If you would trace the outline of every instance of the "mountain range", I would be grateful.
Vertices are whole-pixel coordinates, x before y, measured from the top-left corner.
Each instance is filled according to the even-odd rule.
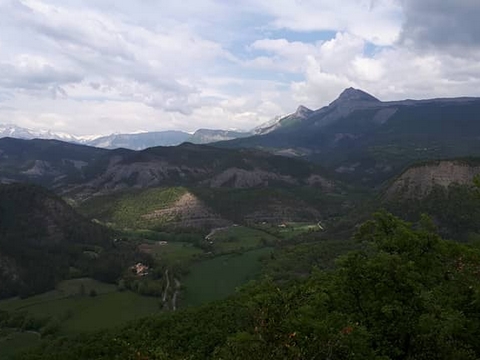
[[[234,148],[260,148],[277,154],[300,157],[318,163],[336,173],[345,180],[371,185],[377,185],[399,172],[407,166],[418,161],[480,155],[480,98],[456,98],[383,102],[360,90],[351,88],[345,90],[338,98],[329,105],[314,111],[301,107],[293,114],[278,121],[268,133],[219,143],[215,146]]]
[[[296,112],[285,116],[278,116],[269,121],[254,128],[254,129],[242,131],[217,129],[199,129],[192,133],[177,130],[157,131],[144,131],[133,133],[115,133],[108,135],[95,135],[79,136],[71,134],[49,130],[41,130],[25,128],[12,124],[0,124],[0,138],[10,137],[20,139],[35,139],[56,140],[109,149],[123,148],[133,150],[143,150],[150,147],[163,146],[175,146],[187,142],[195,144],[207,144],[215,142],[232,140],[234,139],[266,134],[288,123],[290,119],[305,116],[312,111],[301,105]]]
[[[201,129],[192,134],[179,131],[150,132],[131,134],[114,134],[102,137],[75,137],[71,135],[44,131],[37,132],[12,126],[0,126],[0,137],[33,138],[49,138],[109,149],[121,148],[140,150],[156,146],[174,146],[186,142],[199,144],[214,143],[216,147],[237,148],[257,148],[279,155],[298,157],[315,162],[337,174],[341,179],[376,186],[417,161],[480,155],[480,98],[456,98],[392,101],[384,102],[361,90],[350,88],[343,91],[337,99],[327,106],[314,110],[301,106],[294,112],[285,116],[280,116],[252,130],[243,132],[239,131]]]
[[[61,194],[69,193],[77,198],[81,198],[111,193],[131,188],[140,189],[162,186],[198,186],[214,188],[248,188],[269,186],[273,184],[318,186],[328,189],[333,185],[327,178],[323,169],[318,166],[301,160],[284,157],[253,149],[225,149],[204,145],[186,143],[176,147],[157,147],[139,151],[123,149],[109,150],[52,140],[28,140],[5,138],[0,140],[0,183],[29,182],[47,187]]]
[[[250,131],[217,130],[213,129],[199,129],[192,134],[182,131],[171,130],[167,131],[161,131],[143,132],[123,134],[113,134],[105,136],[79,136],[48,130],[37,130],[29,129],[10,124],[4,125],[0,124],[0,138],[10,137],[20,139],[37,139],[56,140],[108,149],[123,148],[133,150],[142,150],[150,147],[161,146],[174,146],[179,145],[185,142],[190,142],[196,144],[206,144],[219,141],[224,141],[251,136],[260,133],[267,133],[262,126]]]
[[[126,227],[155,230],[164,229],[208,230],[233,224],[257,223],[266,221],[277,224],[289,221],[318,221],[341,208],[348,205],[342,195],[343,185],[330,177],[329,173],[319,166],[302,160],[277,155],[254,149],[228,149],[187,143],[174,147],[156,147],[138,151],[123,149],[110,150],[58,141],[37,139],[31,140],[5,138],[0,140],[0,184],[31,183],[45,187],[66,199],[87,217],[122,228]]]

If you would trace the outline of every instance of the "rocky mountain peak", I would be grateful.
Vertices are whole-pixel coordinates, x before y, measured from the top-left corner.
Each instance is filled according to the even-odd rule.
[[[357,101],[368,102],[380,102],[380,100],[379,100],[373,96],[361,90],[350,87],[350,88],[345,89],[340,95],[333,103]]]
[[[309,116],[313,113],[313,110],[310,109],[302,105],[300,105],[297,109],[295,113],[293,115],[298,118],[305,118]]]

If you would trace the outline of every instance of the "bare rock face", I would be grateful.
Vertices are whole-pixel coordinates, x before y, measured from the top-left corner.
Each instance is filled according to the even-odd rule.
[[[17,266],[14,260],[5,256],[3,256],[0,252],[0,279],[7,279],[10,281],[15,282],[19,281],[20,278],[19,273],[20,271]]]
[[[247,137],[252,135],[252,133],[248,132],[233,131],[227,130],[202,129],[199,129],[192,135],[187,140],[192,143],[197,144],[206,144],[214,142],[231,140],[239,138]]]
[[[254,150],[236,150],[189,144],[184,144],[175,148],[163,147],[153,148],[142,151],[133,151],[124,149],[106,150],[64,143],[56,141],[36,140],[0,139],[0,183],[21,182],[31,182],[47,187],[79,204],[93,197],[107,195],[128,190],[139,190],[157,187],[173,187],[180,186],[242,189],[283,185],[318,186],[320,178],[311,175],[323,176],[324,171],[318,167],[292,158],[274,156],[265,152]],[[298,112],[306,117],[309,110],[301,107]]]
[[[12,288],[19,286],[23,283],[21,277],[22,269],[18,265],[15,260],[4,255],[0,251],[0,298],[10,297],[11,295]]]
[[[257,168],[249,170],[233,167],[218,172],[213,168],[182,165],[164,161],[155,161],[126,163],[118,159],[113,159],[104,172],[89,182],[67,189],[70,194],[76,194],[75,199],[80,200],[95,196],[104,195],[128,189],[143,189],[168,185],[196,183],[204,187],[219,188],[225,187],[239,189],[262,187],[267,187],[275,184],[294,185],[304,185],[321,187],[327,190],[332,190],[334,186],[332,181],[328,181],[320,175],[312,174],[309,178],[301,179],[291,176]]]
[[[297,109],[293,116],[297,118],[304,119],[308,118],[313,112],[314,111],[302,105],[300,105]]]
[[[149,214],[143,215],[144,219],[152,221],[159,220],[163,222],[168,222],[169,226],[187,228],[210,227],[210,228],[230,225],[230,222],[222,218],[203,203],[203,202],[190,192],[186,192],[172,205],[166,208],[157,210]]]
[[[91,196],[103,195],[132,188],[135,189],[143,189],[160,186],[172,182],[176,179],[180,181],[194,181],[203,177],[208,173],[207,169],[198,168],[176,165],[163,161],[140,162],[134,163],[124,163],[118,160],[112,161],[103,173],[89,182],[68,190],[71,192],[78,192],[77,198],[87,198]]]
[[[282,203],[267,203],[263,209],[255,211],[245,217],[246,222],[256,223],[265,221],[271,223],[280,223],[294,221],[303,221],[306,219],[312,220],[321,218],[320,212],[305,203],[300,204],[302,211],[297,207],[290,206]]]
[[[456,183],[462,185],[468,185],[473,183],[474,178],[480,174],[480,165],[472,165],[466,162],[459,160],[447,160],[434,162],[428,164],[412,167],[407,170],[394,181],[387,190],[385,194],[386,199],[392,199],[399,197],[404,199],[421,198],[426,196],[436,186],[448,187],[451,184]]]
[[[249,188],[261,186],[268,186],[269,181],[277,181],[288,184],[297,184],[297,181],[291,177],[277,174],[257,169],[258,170],[247,170],[236,168],[230,168],[203,183],[213,188],[225,187],[238,188]]]
[[[335,186],[334,182],[323,177],[319,175],[311,175],[306,181],[308,185],[312,186],[319,187],[327,191],[333,191],[335,187]]]
[[[287,123],[292,120],[304,120],[309,118],[314,112],[314,111],[300,104],[295,112],[288,115],[283,116],[279,116],[267,122],[252,130],[252,133],[256,135],[264,135],[281,128]]]
[[[377,111],[373,118],[373,122],[377,123],[378,124],[384,124],[392,117],[397,113],[398,109],[399,108],[385,108]]]
[[[23,172],[23,174],[31,176],[41,176],[46,174],[47,173],[52,171],[52,169],[50,165],[47,161],[36,160],[33,166],[29,169]]]

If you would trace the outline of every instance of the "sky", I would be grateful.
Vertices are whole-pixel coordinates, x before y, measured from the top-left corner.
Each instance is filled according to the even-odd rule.
[[[0,0],[0,124],[11,124],[34,129],[47,129],[79,135],[121,133],[141,131],[176,130],[193,131],[199,128],[250,129],[279,115],[291,113],[301,104],[316,109],[329,104],[348,86],[361,89],[383,100],[391,100],[480,95],[480,0],[213,0]]]

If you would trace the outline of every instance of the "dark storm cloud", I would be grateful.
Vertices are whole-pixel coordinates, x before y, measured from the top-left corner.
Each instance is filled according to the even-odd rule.
[[[423,46],[464,48],[467,47],[480,47],[480,0],[403,0],[405,21],[401,38],[403,42],[412,42],[419,47]]]

